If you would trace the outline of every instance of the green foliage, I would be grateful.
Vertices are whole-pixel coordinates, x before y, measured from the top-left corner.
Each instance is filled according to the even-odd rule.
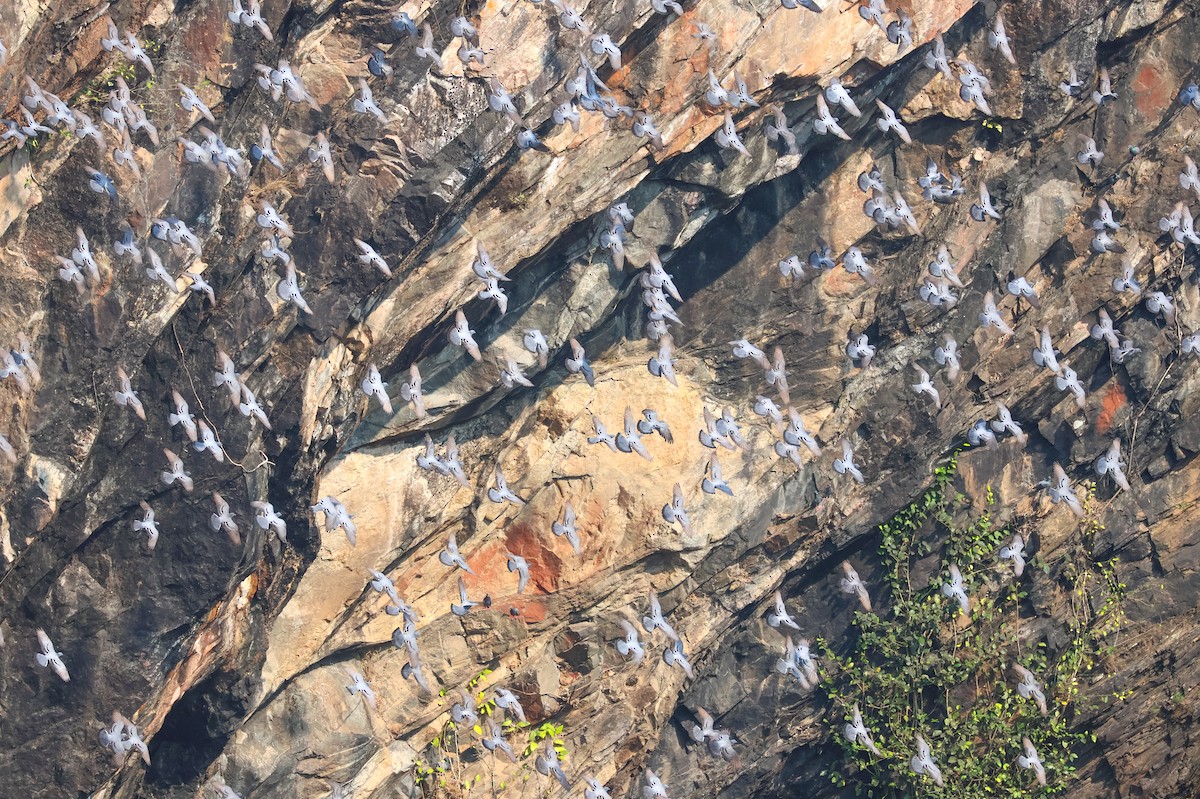
[[[563,725],[547,721],[537,728],[531,731],[526,746],[521,755],[522,758],[526,758],[535,752],[543,740],[550,739],[555,750],[560,760],[565,759],[568,753],[561,737],[564,729]]]
[[[88,82],[76,99],[77,104],[97,106],[101,106],[107,103],[109,98],[109,93],[117,88],[116,78],[120,76],[126,83],[132,86],[136,79],[136,68],[134,64],[123,60],[118,60],[110,69]]]
[[[843,658],[832,652],[825,641],[818,641],[826,668],[822,683],[833,705],[833,738],[847,751],[847,769],[825,774],[835,785],[852,787],[857,795],[878,799],[921,797],[965,799],[1020,798],[1064,794],[1075,770],[1076,746],[1095,737],[1072,728],[1082,678],[1095,669],[1107,637],[1121,625],[1120,603],[1124,590],[1110,562],[1097,564],[1082,556],[1071,571],[1072,613],[1067,621],[1069,640],[1061,652],[1049,653],[1043,644],[1024,652],[1016,631],[1025,590],[1007,576],[995,592],[996,551],[1013,536],[1011,531],[994,525],[989,510],[965,527],[955,519],[967,500],[951,488],[958,455],[936,469],[932,487],[879,528],[881,561],[890,598],[879,614],[855,613],[853,649]],[[1034,672],[1043,685],[1051,709],[1043,719],[1034,703],[1019,696],[1010,668],[1015,660]],[[947,785],[940,790],[929,778],[913,774],[908,765],[918,731],[927,739]],[[950,563],[958,565],[971,603],[970,620],[961,618],[957,604],[939,591]],[[883,758],[847,741],[841,731],[856,703]],[[1032,739],[1046,768],[1049,786],[1040,788],[1031,772],[1016,765],[1024,735]],[[936,548],[945,551],[940,574],[921,586],[912,584],[911,567]],[[987,509],[997,502],[990,485],[985,496]]]
[[[484,668],[479,674],[474,677],[467,683],[466,688],[469,692],[472,690],[478,685],[488,676],[493,672],[490,668]]]

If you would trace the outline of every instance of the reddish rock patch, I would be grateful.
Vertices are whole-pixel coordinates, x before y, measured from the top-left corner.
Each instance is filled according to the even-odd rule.
[[[528,561],[530,572],[530,582],[526,592],[551,593],[557,591],[563,563],[554,552],[547,548],[542,538],[526,525],[514,522],[505,529],[505,545],[510,552],[524,558]],[[539,620],[529,617],[530,622]]]
[[[1127,397],[1121,384],[1112,380],[1101,393],[1101,409],[1095,423],[1095,431],[1100,434],[1106,434],[1112,429],[1116,416],[1127,403]]]
[[[1137,110],[1147,118],[1158,118],[1172,101],[1172,83],[1165,78],[1160,62],[1156,59],[1147,59],[1147,63],[1140,68],[1131,84],[1135,97]]]

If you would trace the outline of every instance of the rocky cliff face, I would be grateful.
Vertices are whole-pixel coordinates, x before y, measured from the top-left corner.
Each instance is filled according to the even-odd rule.
[[[784,641],[763,619],[780,588],[804,633],[843,649],[854,607],[836,587],[846,557],[879,593],[876,527],[928,487],[937,466],[1002,400],[1030,437],[960,454],[956,485],[971,498],[994,490],[1000,518],[1024,529],[1042,567],[1027,570],[1022,637],[1054,643],[1071,599],[1067,570],[1083,544],[1090,559],[1116,559],[1128,623],[1085,681],[1084,697],[1123,696],[1071,719],[1099,739],[1081,751],[1072,797],[1196,796],[1200,755],[1195,739],[1200,470],[1194,362],[1180,342],[1200,321],[1192,248],[1174,243],[1157,222],[1187,195],[1177,177],[1195,142],[1196,112],[1175,97],[1196,75],[1196,2],[1068,0],[1003,6],[1016,66],[985,44],[994,8],[965,1],[895,3],[913,22],[914,46],[900,50],[849,4],[820,0],[821,14],[767,0],[687,1],[682,17],[654,13],[649,2],[578,2],[586,23],[622,47],[620,70],[588,54],[617,101],[652,114],[665,140],[660,151],[630,133],[628,119],[585,113],[579,131],[548,121],[588,39],[560,24],[550,5],[521,1],[401,6],[431,27],[443,67],[433,71],[390,24],[395,7],[377,2],[264,2],[273,41],[228,21],[225,1],[27,4],[1,6],[3,114],[19,120],[26,76],[97,120],[117,73],[158,128],[160,143],[133,135],[139,178],[90,140],[59,133],[0,149],[0,340],[28,336],[41,378],[28,392],[8,378],[1,425],[17,461],[1,462],[0,767],[3,796],[190,797],[212,790],[216,774],[246,798],[327,796],[329,780],[348,784],[355,797],[417,796],[422,789],[495,796],[549,790],[543,777],[482,751],[473,732],[445,733],[457,688],[510,687],[533,724],[562,724],[568,777],[596,776],[616,796],[636,795],[649,766],[675,796],[789,796],[797,785],[837,793],[822,773],[843,763],[828,702],[773,671]],[[180,217],[203,243],[189,268],[212,284],[217,302],[153,282],[109,246],[126,219],[141,237],[158,217]],[[779,434],[750,410],[767,388],[755,363],[733,357],[727,342],[743,337],[786,356],[792,404],[826,449],[799,468],[771,452]],[[185,162],[178,137],[203,142],[195,114],[178,107],[180,81],[212,108],[217,134],[244,153],[266,122],[285,169],[259,164],[244,176]],[[675,386],[650,374],[638,272],[657,251],[679,290]],[[734,113],[747,154],[715,146],[724,117],[704,103],[709,69],[728,86],[736,69],[759,104],[780,103],[799,141],[796,155],[765,138],[763,111]],[[613,649],[620,617],[639,618],[653,589],[686,645],[696,678],[661,662],[662,637],[646,635],[647,661],[628,665]],[[193,492],[160,482],[164,447],[181,453],[188,442],[166,422],[172,388],[221,436],[226,463],[186,448]],[[415,612],[431,697],[403,678],[384,597],[367,587],[371,568],[386,573]],[[587,443],[593,414],[618,431],[625,408],[653,408],[673,426],[675,443],[647,438],[652,462]],[[265,199],[285,216],[308,315],[276,294],[283,269],[263,258],[255,215]],[[751,446],[718,455],[733,497],[700,491],[710,452],[696,440],[705,411],[730,407]],[[836,257],[856,245],[876,268],[875,286],[838,269],[784,280],[775,264],[822,236]],[[958,97],[959,82],[923,66],[926,45],[940,30],[950,54],[974,61],[992,82],[990,119]],[[857,177],[873,163],[913,207],[920,235],[864,217]],[[114,768],[95,733],[116,707],[138,723],[153,758]],[[956,308],[934,309],[917,294],[939,243],[946,243],[964,282]],[[1090,249],[1098,200],[1111,204],[1142,296],[1114,291],[1123,257]],[[849,141],[814,134],[816,94],[839,77],[866,114],[842,119]],[[220,348],[269,413],[271,431],[240,414],[211,376]],[[737,757],[728,764],[692,747],[683,728],[701,706],[735,734]],[[1094,480],[1088,528],[1033,487],[1059,461],[1081,493]],[[254,64],[288,59],[316,103],[279,103],[255,85]],[[1082,410],[1029,355],[1043,326],[1087,390]],[[486,77],[499,78],[550,152],[518,151],[514,123],[488,109]],[[81,293],[58,278],[56,258],[74,247],[78,225],[91,242],[100,275]],[[453,433],[471,486],[417,468],[426,432],[440,448]],[[508,278],[509,311],[479,299],[471,264],[480,243]],[[472,570],[467,591],[492,603],[455,617],[458,575],[436,557],[452,532]],[[966,195],[944,206],[919,197],[927,157],[963,177]],[[141,37],[156,76],[101,47],[109,19]],[[1088,330],[1102,307],[1141,350],[1118,364]],[[486,63],[463,68],[448,27],[458,13],[474,14]],[[600,242],[616,201],[635,212],[621,272]],[[1090,464],[1120,437],[1132,490],[1115,492]],[[324,495],[340,499],[358,526],[355,546],[308,508]],[[69,684],[34,664],[37,628],[46,629],[71,672]],[[239,514],[241,544],[208,527],[214,490]],[[475,330],[484,359],[476,363],[446,338],[460,307]],[[931,355],[948,332],[958,341],[964,374],[951,385]],[[594,388],[563,368],[570,336],[582,341],[597,373]],[[250,502],[267,500],[287,522],[286,544],[253,525]],[[358,391],[370,363],[391,383],[392,414]],[[146,422],[111,401],[121,365],[146,407]],[[424,375],[426,418],[397,396],[412,363]],[[577,513],[583,554],[549,532],[569,500]],[[912,145],[874,127],[876,97],[901,114]],[[678,481],[692,520],[686,534],[659,515]],[[879,353],[861,370],[845,357],[849,332],[866,332]],[[1013,337],[979,328],[985,292],[993,291]],[[989,185],[1003,218],[976,223],[969,210],[981,182]],[[526,505],[494,505],[485,495],[498,466]],[[509,355],[525,368],[533,388],[499,386],[497,359]],[[934,374],[943,406],[911,393],[914,360]],[[352,110],[358,78],[368,78],[386,122]],[[864,486],[833,471],[840,440],[852,441]],[[148,501],[162,533],[153,551],[130,526]],[[348,666],[362,673],[379,697],[376,711],[346,692]],[[332,144],[332,182],[305,155],[318,131]],[[1003,293],[1011,271],[1037,288],[1040,310]],[[1173,296],[1178,315],[1168,325],[1141,302],[1153,290]],[[354,259],[356,236],[387,258],[392,278]],[[551,346],[546,368],[521,343],[525,329],[540,328]],[[530,562],[529,590],[517,595],[505,550]],[[1104,66],[1117,96],[1098,107],[1087,98]],[[115,200],[89,189],[89,165],[115,178]],[[366,56],[379,43],[394,73],[371,77]],[[1096,168],[1075,159],[1084,136],[1105,153]],[[1074,99],[1056,88],[1072,65],[1083,85]],[[155,242],[176,277],[182,257]],[[449,751],[448,773],[420,780]]]

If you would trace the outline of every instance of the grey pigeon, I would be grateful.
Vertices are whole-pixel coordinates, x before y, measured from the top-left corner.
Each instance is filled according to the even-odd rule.
[[[688,658],[685,653],[682,641],[677,639],[663,651],[663,661],[670,666],[677,666],[683,670],[689,679],[695,677],[693,668]]]
[[[346,667],[347,673],[351,680],[351,684],[346,688],[351,695],[361,695],[368,705],[373,709],[377,707],[377,701],[375,693],[361,673],[351,667]]]
[[[643,799],[668,799],[668,794],[665,786],[659,777],[651,770],[648,767],[643,774],[644,784],[641,790]]]
[[[1101,106],[1108,100],[1117,98],[1117,94],[1112,91],[1110,77],[1106,67],[1101,67],[1099,74],[1097,88],[1092,94],[1092,98],[1096,105]]]
[[[1003,18],[997,13],[989,29],[987,36],[988,45],[993,49],[997,49],[1010,64],[1016,64],[1016,60],[1012,52],[1010,42],[1004,24]]]
[[[804,691],[812,691],[819,684],[819,676],[815,662],[811,657],[809,640],[802,638],[795,642],[789,634],[785,638],[785,656],[776,661],[776,672],[793,677]]]
[[[1061,373],[1055,379],[1056,386],[1061,391],[1068,391],[1073,394],[1077,406],[1081,409],[1086,408],[1086,392],[1075,371],[1063,361]]]
[[[1068,96],[1075,96],[1078,91],[1083,85],[1079,79],[1076,68],[1073,64],[1068,64],[1068,75],[1066,79],[1059,84],[1058,89]]]
[[[1021,698],[1033,700],[1042,716],[1047,716],[1049,712],[1046,696],[1040,683],[1031,671],[1019,663],[1013,662],[1012,669],[1019,679],[1016,689]]]
[[[664,519],[668,524],[679,523],[685,535],[690,535],[692,529],[689,516],[684,506],[684,497],[679,483],[675,483],[673,489],[673,498],[671,502],[663,506],[661,512]]]
[[[1019,424],[1014,421],[1008,408],[1002,402],[997,402],[998,415],[996,419],[991,421],[990,425],[993,431],[997,434],[1007,432],[1014,436],[1023,447],[1027,442],[1028,438]]]
[[[647,633],[652,633],[657,630],[662,630],[665,635],[673,641],[678,641],[679,637],[672,626],[665,620],[659,600],[656,592],[652,589],[649,594],[649,614],[642,617],[642,624]]]
[[[941,71],[949,80],[954,78],[949,61],[943,38],[940,32],[935,35],[930,48],[925,54],[923,58],[923,62],[927,68]]]
[[[1121,458],[1120,439],[1114,439],[1108,449],[1094,463],[1095,472],[1099,475],[1109,475],[1122,490],[1127,492],[1131,490],[1124,472],[1124,463]]]
[[[711,454],[708,466],[708,473],[702,480],[701,486],[704,493],[710,494],[714,494],[718,491],[722,491],[728,495],[733,497],[733,492],[731,488],[723,478],[721,468],[715,452]]]
[[[932,756],[930,748],[922,736],[918,732],[915,736],[916,744],[916,751],[910,760],[910,766],[913,772],[919,776],[924,775],[930,777],[939,788],[944,786],[942,775]]]
[[[876,98],[875,103],[881,115],[876,120],[876,124],[882,133],[894,132],[900,140],[906,144],[911,144],[912,140],[905,125],[899,119],[894,111],[880,100]]]
[[[643,435],[651,435],[657,432],[668,444],[673,443],[673,435],[666,421],[662,420],[658,415],[656,411],[649,409],[642,410],[643,419],[637,422],[637,429]]]
[[[585,780],[588,786],[584,792],[584,799],[613,799],[602,783],[592,777],[586,777]]]
[[[488,489],[487,495],[491,501],[498,504],[508,502],[518,506],[523,506],[526,502],[509,489],[505,478],[498,464],[495,469],[495,485]]]
[[[850,140],[849,136],[841,127],[837,118],[832,115],[825,98],[824,94],[818,94],[816,98],[817,106],[817,117],[813,122],[813,129],[817,134],[824,135],[831,134],[846,141]]]
[[[521,114],[517,113],[516,103],[512,102],[512,97],[502,83],[495,78],[487,78],[487,87],[492,93],[487,95],[487,106],[498,114],[504,114],[518,126],[523,126],[524,122],[521,118]]]
[[[497,749],[501,751],[514,763],[518,762],[517,755],[509,743],[504,739],[502,730],[493,719],[488,718],[488,728],[489,734],[480,741],[485,748],[494,753]]]
[[[1013,331],[1003,319],[1000,315],[997,309],[993,293],[989,291],[984,294],[984,300],[983,309],[979,316],[980,325],[985,328],[995,328],[1000,331],[1003,335],[1012,335]]]
[[[781,592],[777,590],[774,594],[774,606],[772,611],[767,614],[766,619],[768,625],[773,628],[777,629],[782,625],[799,631],[800,627],[791,616],[787,610]]]
[[[565,790],[570,790],[571,784],[564,772],[553,740],[547,740],[545,746],[539,748],[534,764],[536,771],[544,776],[554,776]]]
[[[556,536],[565,536],[577,555],[582,555],[582,548],[576,525],[576,515],[572,504],[568,501],[564,507],[563,520],[552,522],[552,533]]]
[[[529,564],[525,558],[513,554],[509,552],[505,551],[504,555],[506,559],[508,571],[518,573],[519,578],[518,583],[517,593],[524,593],[530,578]]]
[[[460,701],[453,704],[451,708],[451,716],[456,724],[466,724],[469,726],[479,723],[479,717],[477,711],[477,705],[473,697],[461,688],[459,691]]]
[[[976,421],[972,428],[968,432],[967,438],[971,446],[985,446],[989,449],[995,450],[998,445],[996,434],[990,427],[989,423],[984,418]]]
[[[368,367],[368,375],[360,382],[360,389],[365,396],[376,398],[384,412],[390,415],[393,411],[387,391],[387,383],[383,381],[378,369],[373,362]]]
[[[65,682],[70,682],[70,677],[68,671],[62,660],[61,655],[57,651],[45,631],[39,628],[36,632],[39,646],[39,651],[36,657],[37,664],[44,668],[49,666],[59,678]]]
[[[948,568],[949,577],[941,584],[941,591],[944,596],[956,600],[960,611],[964,615],[969,613],[969,599],[966,592],[962,575],[957,565],[951,563]]]
[[[932,382],[929,374],[921,366],[913,364],[919,379],[916,384],[911,384],[910,387],[916,394],[927,394],[933,401],[936,408],[941,408],[941,399],[938,391]]]
[[[462,310],[457,309],[455,319],[455,325],[449,333],[449,338],[452,344],[462,348],[468,352],[473,359],[477,361],[481,359],[481,354],[473,336],[474,332],[470,328]]]
[[[875,744],[863,721],[858,703],[854,703],[852,710],[852,720],[843,727],[843,734],[851,744],[861,745],[877,757],[882,757],[882,754]]]
[[[833,464],[835,471],[841,474],[849,474],[859,485],[864,484],[865,480],[859,468],[854,460],[854,452],[852,447],[848,438],[842,438],[842,456],[834,460]]]
[[[1017,761],[1020,767],[1034,771],[1039,786],[1047,786],[1047,780],[1045,770],[1037,751],[1030,739],[1027,736],[1022,738],[1023,755],[1018,756]]]
[[[839,582],[839,588],[844,593],[856,595],[864,611],[872,612],[872,603],[865,585],[852,565],[846,560],[841,565],[844,575]]]
[[[623,432],[617,434],[614,440],[616,448],[621,452],[637,454],[649,462],[654,459],[641,441],[641,435],[631,407],[627,406],[625,410]]]
[[[281,543],[286,542],[286,535],[287,531],[286,522],[275,510],[272,503],[264,501],[251,501],[251,506],[256,509],[255,522],[260,529],[270,529],[274,532]]]
[[[1063,469],[1058,463],[1053,463],[1053,475],[1051,480],[1043,481],[1042,486],[1047,488],[1049,495],[1054,505],[1064,501],[1077,517],[1083,517],[1083,509],[1075,492],[1071,485],[1068,477]]]
[[[451,531],[445,548],[439,552],[438,559],[444,566],[460,568],[473,575],[475,574],[459,551],[456,538],[456,532]]]
[[[117,404],[128,408],[142,421],[146,420],[145,410],[137,394],[132,387],[130,379],[121,366],[117,366],[116,371],[118,387],[113,396]]]
[[[224,530],[234,545],[238,546],[241,542],[239,527],[233,519],[234,514],[227,503],[219,493],[213,492],[212,497],[215,507],[215,512],[210,515],[209,526],[214,532]]]
[[[789,122],[785,116],[783,106],[778,103],[772,103],[765,107],[767,114],[764,125],[764,131],[768,141],[781,143],[786,154],[793,155],[799,154],[796,136],[791,130]]]
[[[1019,579],[1022,575],[1026,564],[1025,551],[1025,542],[1023,537],[1017,532],[1006,546],[1000,548],[998,557],[1002,560],[1007,560],[1012,562],[1014,577]]]
[[[459,576],[457,583],[459,603],[451,603],[451,612],[455,615],[461,617],[466,615],[471,608],[475,607],[478,603],[469,599],[465,582],[462,576]]]
[[[618,619],[624,633],[624,638],[617,640],[615,646],[619,653],[624,657],[631,660],[636,664],[640,664],[644,657],[645,652],[640,642],[637,630],[630,622],[624,619]]]
[[[155,517],[155,513],[149,504],[143,500],[139,503],[144,515],[141,519],[135,519],[131,521],[131,529],[135,532],[146,532],[148,537],[147,548],[152,551],[155,547],[160,534]]]
[[[494,699],[496,707],[504,709],[511,715],[515,716],[520,722],[526,722],[526,715],[520,702],[514,694],[509,690],[505,688],[497,688]]]

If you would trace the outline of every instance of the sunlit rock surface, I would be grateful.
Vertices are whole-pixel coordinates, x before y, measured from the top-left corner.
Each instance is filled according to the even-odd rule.
[[[434,74],[388,26],[394,7],[371,2],[264,3],[274,42],[227,22],[224,1],[0,4],[2,116],[16,118],[26,75],[97,119],[119,57],[100,48],[108,16],[150,45],[157,77],[137,69],[132,91],[160,130],[159,146],[136,134],[139,181],[88,140],[53,134],[31,148],[0,147],[0,342],[30,337],[42,380],[28,395],[5,379],[0,429],[16,448],[17,464],[0,461],[0,797],[197,797],[218,773],[244,797],[325,797],[329,780],[351,784],[355,797],[418,796],[417,764],[443,729],[460,685],[509,686],[533,721],[562,723],[571,780],[594,774],[617,796],[636,796],[645,766],[663,776],[672,797],[836,795],[820,772],[843,762],[826,705],[773,672],[782,637],[762,621],[777,587],[808,634],[842,645],[853,608],[835,585],[847,555],[871,583],[876,527],[928,486],[934,468],[1003,400],[1031,438],[960,455],[957,487],[976,498],[991,487],[1051,570],[1030,569],[1026,637],[1053,640],[1071,597],[1059,566],[1080,543],[1080,524],[1032,487],[1059,461],[1078,483],[1114,437],[1122,438],[1133,492],[1098,481],[1094,557],[1117,558],[1129,622],[1084,695],[1133,694],[1075,721],[1100,739],[1082,751],[1072,797],[1176,797],[1200,793],[1200,753],[1195,744],[1200,543],[1198,384],[1179,338],[1200,325],[1194,255],[1159,234],[1158,219],[1186,197],[1177,176],[1195,146],[1197,113],[1174,98],[1196,76],[1197,2],[1013,2],[1003,7],[1018,67],[985,46],[991,3],[897,2],[913,18],[916,48],[901,53],[847,3],[825,2],[822,15],[764,0],[687,2],[683,18],[654,15],[647,0],[576,4],[593,30],[608,32],[625,52],[620,71],[589,56],[618,100],[653,114],[666,143],[656,152],[619,122],[587,114],[578,133],[547,121],[587,39],[559,25],[548,5],[515,0],[472,5],[488,63],[463,71],[447,28],[460,3],[400,5],[432,26],[445,69]],[[204,242],[197,270],[216,288],[217,306],[154,283],[110,248],[120,222],[179,216]],[[743,337],[786,355],[793,404],[826,452],[800,469],[771,452],[777,434],[750,410],[765,387],[757,364],[732,357],[727,342]],[[181,81],[212,107],[222,139],[245,151],[267,122],[286,171],[258,165],[245,180],[181,161],[178,138],[202,139],[194,118],[177,105]],[[650,375],[637,274],[657,251],[684,296],[676,328],[678,387]],[[729,86],[736,68],[760,104],[782,103],[799,141],[798,157],[765,140],[762,110],[734,116],[750,155],[718,149],[712,138],[723,120],[703,103],[709,68]],[[613,647],[620,617],[639,618],[652,588],[685,641],[697,679],[662,663],[659,635],[639,668],[623,663]],[[221,435],[228,462],[188,452],[193,494],[161,484],[162,449],[187,443],[166,421],[172,387]],[[1090,252],[1090,218],[1099,195],[1119,212],[1121,240],[1144,288],[1174,295],[1179,323],[1165,326],[1132,295],[1113,293],[1122,258]],[[403,677],[384,597],[366,587],[372,568],[387,573],[416,612],[425,668],[447,695],[424,697]],[[253,218],[262,199],[278,207],[296,231],[291,247],[311,316],[275,295],[281,271],[257,255],[263,236]],[[958,84],[922,65],[924,46],[937,33],[992,78],[992,123],[958,98]],[[646,438],[653,462],[587,444],[594,414],[616,433],[626,407],[657,409],[676,439]],[[914,208],[922,234],[885,230],[864,216],[856,177],[874,162]],[[751,449],[718,454],[734,497],[700,492],[710,452],[696,440],[705,410],[736,414]],[[785,282],[775,263],[813,248],[819,235],[839,254],[857,244],[877,269],[876,287],[838,270]],[[465,732],[454,780],[483,777],[477,791],[515,794],[532,769],[491,757]],[[115,707],[134,719],[149,742],[154,765],[113,766],[96,735]],[[964,373],[953,387],[940,375],[941,411],[907,388],[947,331],[959,341]],[[835,76],[850,88],[865,117],[841,116],[852,142],[812,134],[816,91]],[[940,242],[948,245],[966,288],[952,311],[933,310],[916,293]],[[275,103],[254,84],[253,64],[289,59],[320,107]],[[241,416],[210,377],[220,347],[271,415],[272,432]],[[1089,392],[1082,412],[1028,356],[1043,325]],[[487,109],[485,75],[499,78],[552,151],[517,153],[513,123]],[[738,757],[727,764],[691,747],[682,725],[700,705],[735,733]],[[103,280],[82,295],[58,279],[55,258],[73,247],[77,225],[90,237]],[[451,531],[473,569],[468,593],[492,600],[462,619],[449,614],[459,578],[436,559]],[[426,432],[440,447],[455,434],[471,488],[416,468]],[[481,299],[470,265],[480,242],[511,280],[507,315]],[[624,200],[636,214],[622,273],[599,244],[608,206]],[[945,207],[920,199],[926,157],[963,176],[967,195]],[[1120,365],[1087,333],[1102,305],[1142,351]],[[370,81],[388,124],[350,109],[374,44],[396,71]],[[332,494],[355,514],[356,547],[307,508]],[[66,684],[33,664],[37,627],[48,630],[72,673]],[[117,364],[127,369],[148,411],[145,424],[111,401]],[[475,364],[445,337],[460,306],[476,331],[484,359]],[[289,523],[285,546],[253,525],[250,501],[268,499]],[[214,490],[239,514],[241,547],[207,526]],[[897,110],[915,141],[903,147],[873,126],[875,97]],[[419,420],[397,394],[414,362],[424,375],[429,417]],[[598,376],[594,389],[562,366],[572,335],[584,343]],[[391,384],[391,416],[357,390],[371,362]],[[843,437],[853,440],[865,487],[838,476],[830,465]],[[578,514],[583,556],[549,531],[569,499]],[[977,329],[984,291],[991,289],[1015,337]],[[694,526],[689,536],[659,515],[679,481]],[[880,351],[865,371],[845,355],[849,331],[867,332]],[[129,526],[148,500],[163,532],[153,553]],[[485,497],[497,465],[527,505],[499,507]],[[332,142],[332,185],[305,155],[318,130]],[[348,666],[362,672],[380,697],[377,712],[346,692]],[[497,357],[521,363],[535,389],[499,388]],[[390,262],[392,279],[354,259],[353,236],[367,240]],[[968,213],[984,180],[1004,217],[980,225]],[[1010,270],[1037,287],[1041,310],[1002,294]],[[523,330],[538,327],[553,349],[546,370],[521,345]],[[1089,101],[1099,63],[1110,69],[1117,98],[1098,109]],[[88,189],[87,165],[114,176],[120,198],[113,203]],[[532,578],[524,595],[504,565],[505,549],[529,560]],[[1106,153],[1095,170],[1074,160],[1085,135]],[[1057,90],[1071,64],[1084,82],[1077,100]],[[714,44],[692,36],[701,20],[717,32]]]

